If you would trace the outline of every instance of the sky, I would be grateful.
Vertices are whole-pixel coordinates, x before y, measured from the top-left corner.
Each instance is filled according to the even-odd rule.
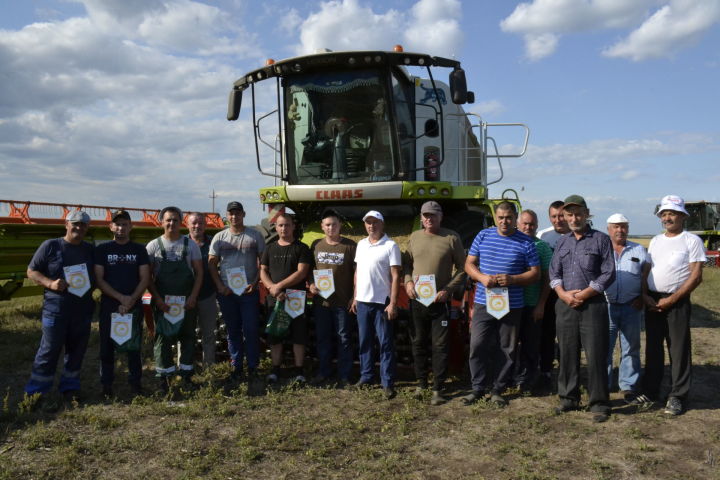
[[[0,198],[150,208],[175,204],[186,210],[211,211],[214,189],[216,211],[222,211],[229,200],[240,200],[248,213],[245,223],[256,224],[263,215],[256,190],[273,182],[257,173],[247,99],[239,122],[226,121],[227,98],[234,81],[247,72],[263,66],[267,58],[282,59],[326,48],[334,50],[390,49],[400,43],[406,50],[460,59],[477,102],[465,108],[490,123],[521,122],[530,126],[530,143],[525,157],[503,161],[504,179],[489,188],[494,198],[510,187],[518,192],[523,206],[539,212],[541,228],[550,225],[545,214],[548,203],[575,193],[585,196],[596,226],[602,229],[609,214],[620,212],[630,219],[630,234],[653,234],[662,229],[652,210],[663,195],[676,194],[688,200],[720,201],[720,0],[537,0],[518,2],[503,0],[335,0],[331,1],[239,0],[0,0]],[[502,148],[514,149],[512,136],[498,136]],[[260,111],[271,109],[270,97],[260,97]],[[500,172],[493,166],[488,176],[495,178]]]

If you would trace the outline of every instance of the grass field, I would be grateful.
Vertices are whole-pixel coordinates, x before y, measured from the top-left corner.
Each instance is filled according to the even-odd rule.
[[[510,405],[502,410],[484,403],[466,408],[458,399],[467,389],[467,372],[454,377],[450,386],[452,401],[438,408],[414,399],[411,374],[402,371],[398,397],[387,402],[379,389],[354,391],[325,388],[284,389],[248,395],[246,384],[228,393],[221,386],[230,369],[225,363],[195,377],[201,388],[192,393],[175,390],[171,400],[154,396],[131,400],[124,382],[125,360],[120,361],[116,383],[117,401],[103,400],[98,383],[98,349],[96,328],[83,369],[84,402],[55,413],[33,411],[21,395],[39,339],[38,299],[24,299],[0,304],[0,382],[3,399],[0,415],[0,479],[94,479],[103,476],[117,479],[196,478],[219,479],[246,478],[395,478],[428,479],[460,478],[493,479],[720,479],[720,269],[705,269],[705,281],[693,296],[694,381],[688,413],[669,419],[659,407],[640,410],[623,405],[617,393],[612,394],[614,413],[609,422],[594,425],[588,412],[574,412],[558,416],[554,414],[555,396],[521,397],[510,394]],[[154,385],[149,357],[143,379],[147,388]]]

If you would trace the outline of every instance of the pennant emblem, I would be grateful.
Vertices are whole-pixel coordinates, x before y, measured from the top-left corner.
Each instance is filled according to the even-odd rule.
[[[285,305],[284,309],[293,319],[303,314],[305,310],[305,306],[306,292],[303,290],[299,290],[287,289],[285,293],[286,293]]]
[[[128,314],[122,315],[119,313],[111,313],[111,338],[119,345],[121,345],[128,341],[132,336],[132,324],[133,314]]]
[[[64,267],[64,271],[65,279],[68,284],[68,291],[72,294],[81,297],[90,289],[90,281],[86,264],[85,263],[76,265]]]
[[[183,320],[185,311],[185,296],[177,296],[167,295],[165,298],[165,302],[169,307],[169,311],[164,313],[164,317],[172,324],[175,324],[182,320]]]
[[[244,266],[228,269],[226,276],[228,281],[228,287],[237,295],[242,295],[247,287],[248,285],[247,279]]]
[[[415,285],[415,291],[417,295],[417,301],[418,301],[426,306],[430,306],[434,301],[437,294],[434,274],[430,274],[428,275],[419,275],[416,280]]]
[[[509,313],[509,295],[507,287],[499,287],[495,288],[486,288],[486,308],[488,313],[497,319],[500,319],[508,313]]]
[[[313,274],[316,286],[320,292],[319,294],[324,298],[328,299],[335,291],[333,272],[331,269],[322,269],[320,270],[313,270]]]

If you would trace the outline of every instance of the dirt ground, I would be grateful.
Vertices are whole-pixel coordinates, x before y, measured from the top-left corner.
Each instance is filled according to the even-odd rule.
[[[502,409],[483,403],[465,407],[458,398],[467,392],[467,372],[454,376],[450,385],[451,402],[438,407],[429,406],[429,391],[421,401],[413,398],[412,372],[403,367],[396,399],[386,401],[379,388],[358,391],[309,387],[263,391],[260,384],[249,393],[246,383],[228,392],[223,383],[230,370],[225,363],[194,377],[200,388],[192,393],[175,388],[171,397],[150,396],[131,399],[124,381],[125,362],[119,361],[115,401],[102,399],[97,377],[97,334],[95,330],[82,373],[85,396],[82,403],[53,412],[35,410],[21,395],[39,339],[37,300],[14,301],[0,305],[0,391],[4,397],[0,421],[0,479],[36,478],[93,479],[105,474],[117,479],[156,478],[386,478],[435,479],[456,478],[505,479],[720,479],[720,316],[720,271],[706,268],[705,281],[693,297],[693,385],[688,412],[672,419],[663,413],[661,404],[645,409],[625,406],[617,393],[612,393],[613,414],[607,423],[593,424],[590,412],[581,411],[558,415],[552,411],[558,399],[553,395],[522,397],[509,391],[510,404]],[[154,385],[148,350],[143,382],[150,391]]]

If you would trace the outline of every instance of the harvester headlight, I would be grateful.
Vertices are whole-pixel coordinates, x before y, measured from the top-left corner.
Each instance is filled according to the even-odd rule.
[[[372,59],[372,57],[370,56],[365,56],[364,59],[365,63],[371,63]]]
[[[422,188],[418,188],[417,191],[418,195],[425,195],[425,189],[421,187]]]
[[[264,202],[266,198],[264,194],[260,194],[260,198],[261,202]]]
[[[378,55],[374,57],[374,59],[376,63],[380,63],[382,61],[382,57]]]
[[[248,83],[252,83],[253,81],[253,77],[250,75],[246,77],[247,84]]]
[[[256,78],[259,80],[262,80],[264,76],[263,72],[259,72],[256,74]]]
[[[437,193],[437,188],[435,187],[431,187],[429,190],[429,194],[432,195],[436,195]]]
[[[350,65],[354,65],[356,62],[356,61],[354,57],[350,57],[348,60],[348,62]]]
[[[441,191],[441,195],[446,196],[448,196],[450,193],[449,189],[445,188],[444,187]]]
[[[279,200],[280,199],[280,195],[279,192],[275,192],[274,194],[274,198],[275,200]]]

